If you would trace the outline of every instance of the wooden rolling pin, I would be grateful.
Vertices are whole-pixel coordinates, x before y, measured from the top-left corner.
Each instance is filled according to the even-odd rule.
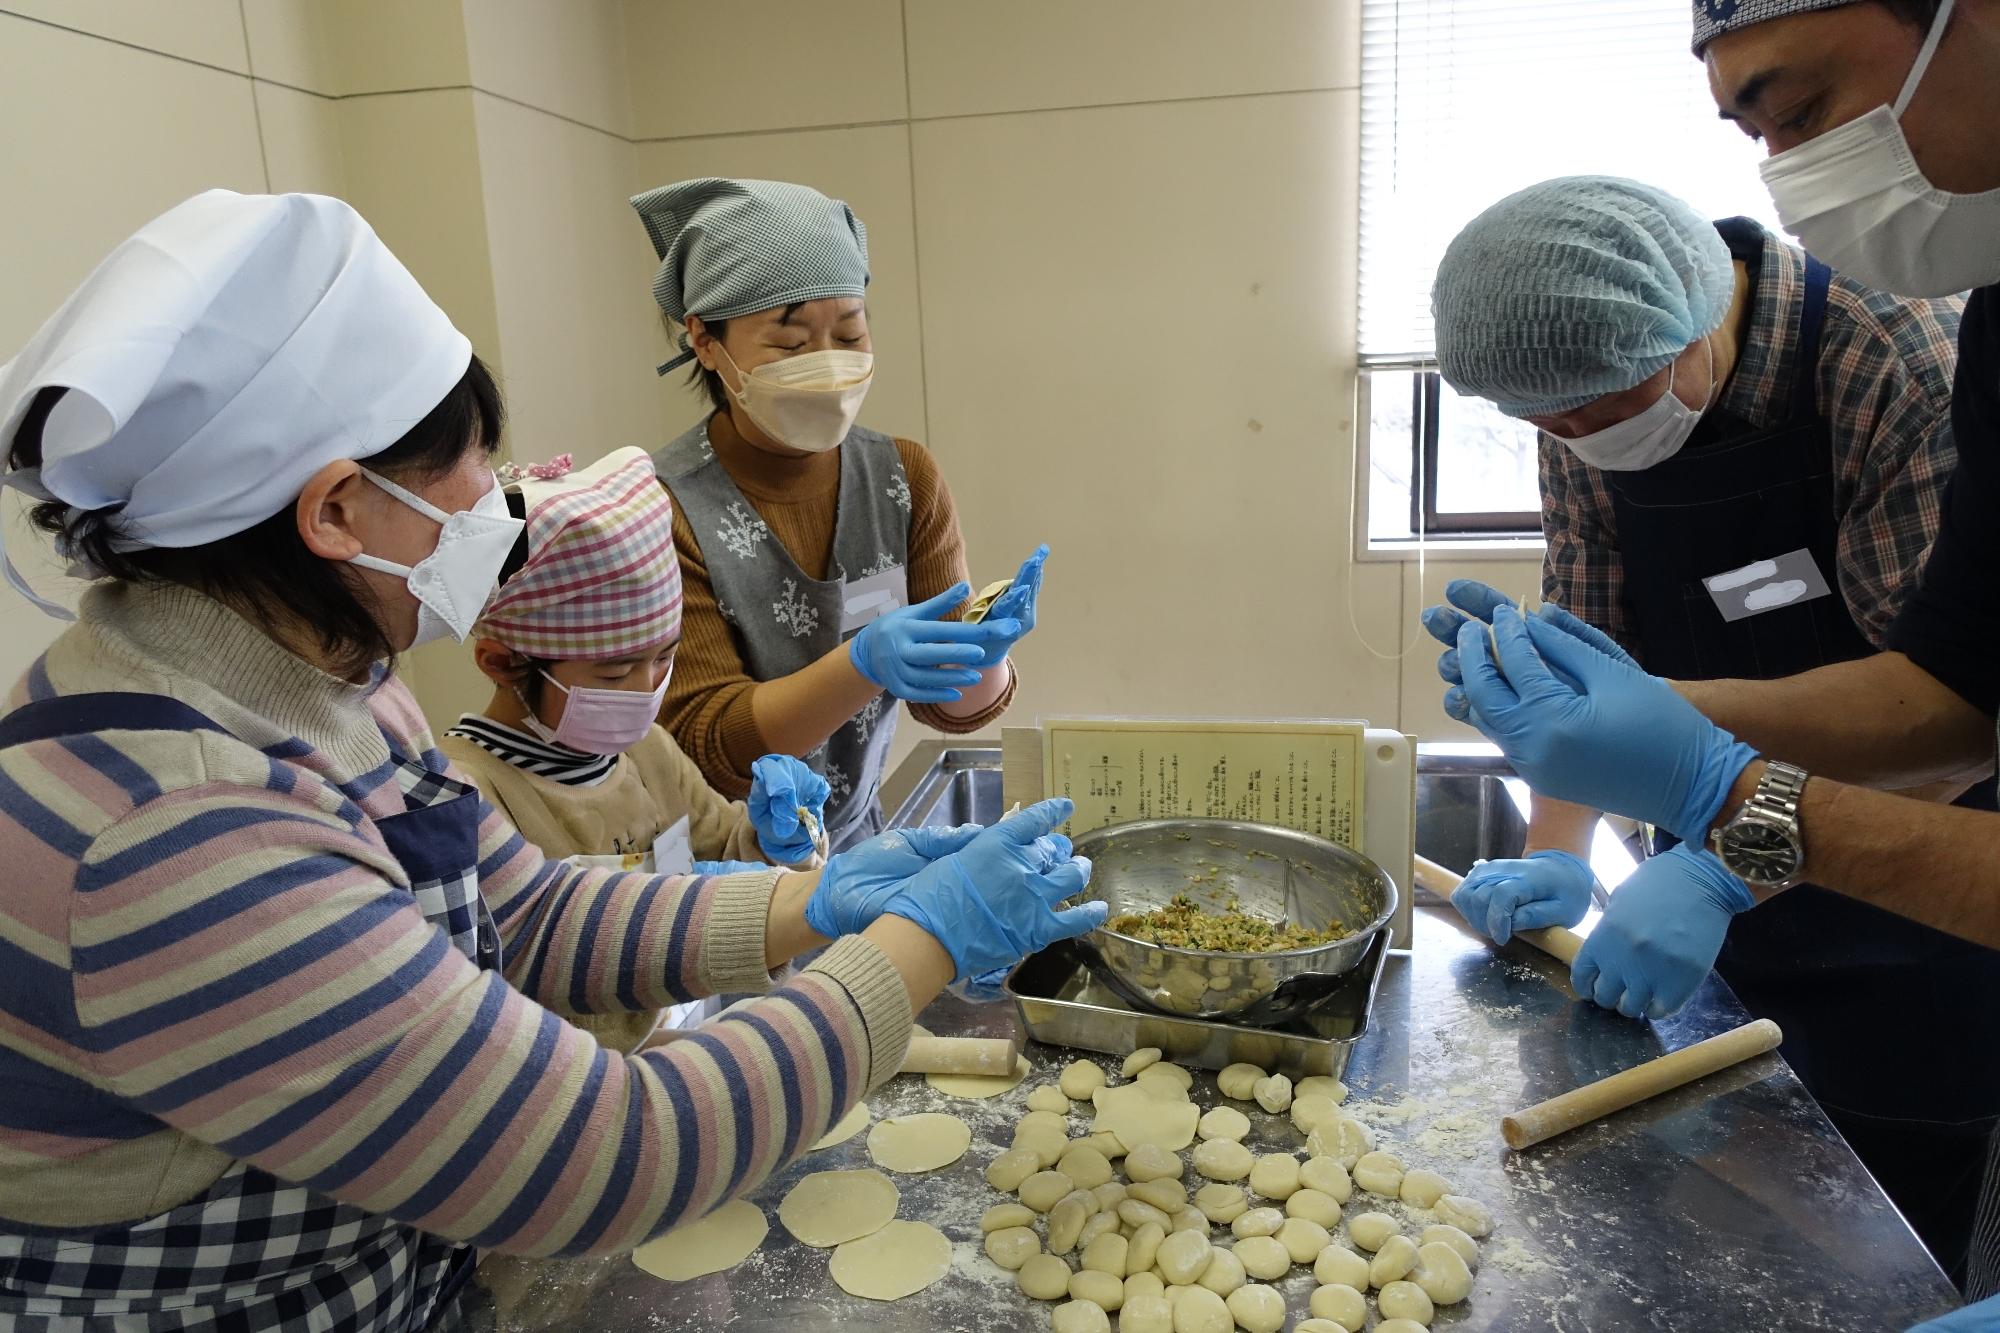
[[[1515,931],[1514,935],[1567,964],[1573,964],[1584,938],[1561,926]],[[1450,869],[1418,855],[1414,859],[1416,884],[1448,898],[1462,883],[1463,877]]]
[[[1760,1019],[1504,1117],[1501,1123],[1503,1137],[1511,1149],[1523,1149],[1778,1047],[1783,1039],[1778,1024]]]
[[[1019,1049],[1013,1041],[1002,1039],[939,1037],[924,1033],[914,1034],[900,1072],[1006,1076],[1014,1072]]]

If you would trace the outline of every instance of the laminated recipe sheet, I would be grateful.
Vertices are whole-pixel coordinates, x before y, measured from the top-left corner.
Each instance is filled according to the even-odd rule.
[[[1164,818],[1207,817],[1280,825],[1361,850],[1366,727],[1359,721],[1210,722],[1061,718],[1041,720],[1044,795],[1068,797],[1077,807],[1068,829],[1074,835],[1112,824]]]

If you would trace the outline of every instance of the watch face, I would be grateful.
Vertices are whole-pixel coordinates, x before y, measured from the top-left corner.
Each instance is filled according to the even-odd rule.
[[[1745,820],[1732,825],[1723,834],[1724,859],[1730,870],[1741,878],[1766,883],[1777,883],[1790,877],[1799,869],[1800,849],[1786,830],[1761,821]]]

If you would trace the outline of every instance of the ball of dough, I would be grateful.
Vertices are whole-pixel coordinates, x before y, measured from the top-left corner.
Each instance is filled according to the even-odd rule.
[[[1020,1267],[1016,1275],[1020,1291],[1034,1299],[1047,1301],[1060,1299],[1066,1294],[1071,1274],[1068,1264],[1058,1256],[1043,1253],[1030,1256]]]
[[[1012,1227],[988,1233],[984,1241],[984,1249],[989,1258],[1001,1268],[1013,1271],[1020,1269],[1028,1259],[1041,1252],[1041,1242],[1034,1230],[1024,1227]]]
[[[1431,1208],[1450,1188],[1448,1182],[1438,1173],[1422,1169],[1405,1170],[1400,1187],[1399,1195],[1403,1201],[1417,1208]]]
[[[1112,1180],[1114,1171],[1109,1161],[1095,1149],[1085,1144],[1072,1143],[1059,1160],[1055,1169],[1072,1180],[1077,1189],[1091,1190]]]
[[[1071,1143],[1065,1132],[1036,1127],[1023,1131],[1017,1131],[1012,1142],[1012,1150],[1028,1153],[1036,1159],[1037,1169],[1052,1169]]]
[[[1418,1249],[1414,1241],[1404,1235],[1390,1236],[1378,1249],[1370,1265],[1370,1284],[1378,1289],[1405,1278],[1416,1266]]]
[[[1326,1156],[1337,1160],[1344,1169],[1351,1171],[1362,1156],[1373,1150],[1373,1134],[1363,1123],[1351,1116],[1343,1114],[1330,1123],[1323,1123],[1308,1136],[1308,1156]]]
[[[1486,1206],[1477,1200],[1463,1195],[1445,1194],[1433,1206],[1433,1213],[1439,1223],[1455,1227],[1470,1237],[1477,1239],[1487,1237],[1493,1229],[1493,1218]]]
[[[1127,1155],[1127,1148],[1117,1135],[1107,1130],[1101,1130],[1092,1133],[1078,1140],[1098,1150],[1109,1160],[1119,1160]]]
[[[1108,1078],[1102,1068],[1089,1060],[1075,1060],[1065,1067],[1059,1076],[1058,1085],[1063,1095],[1074,1101],[1090,1100],[1095,1092],[1108,1084]]]
[[[986,1167],[985,1180],[994,1188],[1007,1192],[1014,1192],[1032,1175],[1041,1168],[1039,1159],[1033,1151],[1016,1148],[1002,1152]]]
[[[1316,1190],[1343,1204],[1349,1201],[1352,1191],[1351,1176],[1338,1160],[1330,1157],[1311,1157],[1301,1166],[1301,1183],[1304,1188]]]
[[[1088,1301],[1107,1311],[1115,1311],[1122,1307],[1125,1297],[1122,1277],[1115,1277],[1102,1271],[1085,1269],[1079,1271],[1070,1278],[1069,1294],[1073,1300]]]
[[[1335,1077],[1321,1075],[1315,1075],[1296,1080],[1294,1088],[1295,1099],[1313,1096],[1324,1096],[1337,1105],[1344,1102],[1348,1094],[1347,1086]]]
[[[1070,1100],[1055,1085],[1042,1085],[1031,1092],[1028,1097],[1026,1103],[1030,1111],[1039,1111],[1062,1115],[1067,1115],[1072,1108]]]
[[[1291,1256],[1281,1243],[1269,1236],[1256,1236],[1239,1241],[1232,1251],[1249,1277],[1265,1281],[1273,1281],[1283,1277],[1289,1270],[1292,1264]]]
[[[1342,1285],[1365,1291],[1369,1285],[1370,1261],[1361,1255],[1338,1244],[1331,1244],[1321,1252],[1314,1265],[1314,1276],[1321,1284]]]
[[[1268,1207],[1261,1207],[1241,1213],[1231,1224],[1232,1232],[1239,1240],[1255,1237],[1266,1237],[1274,1235],[1286,1219],[1281,1209]]]
[[[1160,1178],[1129,1186],[1127,1192],[1128,1197],[1147,1203],[1171,1215],[1187,1205],[1189,1198],[1186,1188],[1178,1179]]]
[[[1200,1143],[1194,1150],[1192,1156],[1193,1166],[1197,1173],[1211,1180],[1232,1182],[1244,1179],[1252,1170],[1255,1158],[1248,1148],[1235,1141],[1226,1139],[1214,1139]]]
[[[1066,1114],[1030,1109],[1015,1124],[1014,1137],[1017,1142],[1026,1135],[1045,1132],[1059,1133],[1067,1137],[1069,1130]]]
[[[1163,1297],[1128,1297],[1120,1315],[1119,1333],[1174,1333],[1172,1309]]]
[[[1389,1318],[1378,1323],[1373,1333],[1428,1333],[1426,1326],[1416,1321],[1403,1318]]]
[[[1248,1280],[1243,1264],[1232,1251],[1216,1248],[1211,1251],[1210,1259],[1198,1282],[1199,1286],[1225,1298]]]
[[[1455,1226],[1440,1223],[1428,1226],[1420,1233],[1420,1245],[1435,1243],[1445,1244],[1460,1256],[1470,1270],[1476,1270],[1479,1258],[1478,1245],[1471,1237]]]
[[[1127,1272],[1128,1242],[1123,1236],[1115,1233],[1107,1233],[1093,1240],[1080,1256],[1080,1265],[1082,1269],[1108,1274],[1122,1281]]]
[[[1128,1197],[1128,1187],[1122,1182],[1112,1180],[1099,1185],[1090,1191],[1095,1204],[1095,1211],[1100,1212],[1115,1211],[1118,1204]]]
[[[981,1231],[987,1233],[1011,1227],[1031,1227],[1037,1214],[1019,1203],[1003,1203],[992,1206],[981,1217]]]
[[[1342,1215],[1342,1205],[1332,1197],[1317,1190],[1303,1188],[1296,1191],[1286,1200],[1285,1211],[1288,1216],[1306,1219],[1327,1228],[1337,1225]]]
[[[1458,1303],[1469,1295],[1472,1287],[1472,1275],[1470,1269],[1456,1249],[1446,1243],[1431,1241],[1418,1246],[1418,1269],[1410,1277],[1436,1305],[1445,1306]]]
[[[1288,1109],[1292,1101],[1292,1087],[1290,1079],[1282,1074],[1275,1074],[1260,1080],[1253,1086],[1253,1098],[1267,1113],[1278,1114]]]
[[[1164,1300],[1166,1289],[1165,1283],[1157,1273],[1152,1271],[1137,1271],[1128,1274],[1124,1282],[1124,1299],[1127,1304],[1136,1299],[1149,1297]]]
[[[1289,1218],[1274,1236],[1289,1251],[1295,1263],[1310,1264],[1331,1242],[1331,1236],[1326,1228],[1315,1222],[1302,1218]]]
[[[1194,1202],[1212,1225],[1229,1225],[1246,1212],[1249,1206],[1245,1192],[1239,1185],[1217,1182],[1202,1186],[1194,1195]]]
[[[1155,1063],[1138,1072],[1135,1076],[1137,1082],[1157,1081],[1176,1085],[1183,1093],[1192,1088],[1193,1078],[1191,1072],[1181,1066],[1171,1063]]]
[[[1348,1230],[1350,1238],[1358,1248],[1374,1253],[1391,1237],[1398,1233],[1398,1225],[1395,1219],[1383,1213],[1370,1211],[1348,1220]]]
[[[1054,1312],[1052,1323],[1053,1333],[1110,1333],[1110,1322],[1108,1316],[1103,1308],[1091,1302],[1083,1300],[1072,1300],[1057,1307]]]
[[[1173,1333],[1231,1333],[1234,1323],[1223,1297],[1203,1287],[1191,1287],[1184,1291],[1173,1306]]]
[[[1040,1213],[1046,1213],[1058,1202],[1074,1190],[1075,1184],[1068,1176],[1053,1170],[1044,1170],[1028,1177],[1019,1185],[1018,1196],[1022,1203]]]
[[[1228,1098],[1245,1101],[1254,1099],[1255,1085],[1266,1077],[1265,1070],[1253,1064],[1237,1063],[1226,1067],[1217,1074],[1218,1089]]]
[[[1124,1166],[1128,1178],[1136,1184],[1159,1179],[1180,1178],[1186,1169],[1178,1155],[1154,1144],[1143,1144],[1126,1155]]]
[[[1432,1300],[1419,1285],[1408,1281],[1396,1281],[1384,1285],[1378,1296],[1378,1309],[1385,1318],[1406,1318],[1427,1326],[1434,1317],[1435,1309]]]
[[[1143,1070],[1159,1062],[1162,1056],[1162,1050],[1158,1047],[1145,1047],[1136,1050],[1126,1057],[1121,1067],[1121,1075],[1128,1079],[1133,1078]]]
[[[1295,1094],[1291,1109],[1292,1124],[1302,1133],[1309,1134],[1320,1125],[1337,1119],[1341,1113],[1334,1101],[1323,1096],[1303,1096]]]
[[[1170,1218],[1169,1233],[1192,1230],[1206,1234],[1211,1226],[1203,1213],[1190,1205],[1179,1210]]]
[[[1404,1172],[1403,1163],[1393,1155],[1385,1152],[1376,1151],[1367,1153],[1357,1160],[1350,1173],[1354,1184],[1363,1190],[1389,1198],[1398,1198]]]
[[[1300,1162],[1289,1154],[1266,1154],[1256,1159],[1249,1177],[1251,1191],[1263,1197],[1281,1201],[1289,1198],[1300,1189]]]
[[[1128,1197],[1118,1205],[1117,1215],[1125,1225],[1137,1227],[1150,1223],[1159,1225],[1164,1232],[1171,1230],[1172,1218],[1168,1213],[1138,1199]]]
[[[1084,1225],[1076,1241],[1077,1247],[1086,1247],[1102,1235],[1119,1231],[1121,1220],[1116,1212],[1104,1212],[1092,1216]]]
[[[1082,1199],[1089,1196],[1070,1196],[1060,1201],[1048,1212],[1048,1247],[1050,1254],[1068,1254],[1077,1244],[1082,1229],[1094,1212]]]
[[[1318,1318],[1308,1318],[1295,1325],[1293,1333],[1349,1333],[1344,1326],[1331,1320]]]
[[[1309,1310],[1313,1317],[1331,1322],[1349,1333],[1356,1333],[1364,1327],[1367,1319],[1367,1302],[1360,1291],[1345,1285],[1336,1284],[1317,1287],[1309,1300]]]
[[[1152,1269],[1157,1260],[1158,1251],[1167,1234],[1162,1227],[1154,1223],[1147,1223],[1134,1229],[1129,1239],[1126,1262],[1128,1276],[1144,1274]]]
[[[1222,1106],[1213,1109],[1204,1114],[1198,1123],[1197,1133],[1202,1140],[1225,1139],[1239,1142],[1248,1134],[1251,1127],[1248,1117],[1233,1107]]]
[[[1268,1286],[1250,1284],[1239,1288],[1230,1294],[1225,1303],[1237,1326],[1249,1333],[1276,1333],[1283,1328],[1286,1316],[1286,1308],[1283,1296]]]
[[[1212,1247],[1206,1234],[1194,1232],[1178,1232],[1169,1234],[1159,1247],[1155,1264],[1170,1286],[1185,1286],[1195,1282],[1208,1264]]]

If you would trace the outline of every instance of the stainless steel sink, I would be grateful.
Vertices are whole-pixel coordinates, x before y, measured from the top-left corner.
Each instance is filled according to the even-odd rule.
[[[1418,853],[1458,871],[1467,870],[1476,860],[1519,856],[1524,844],[1526,826],[1503,783],[1512,772],[1497,754],[1473,752],[1468,746],[1418,746],[1416,838]],[[881,796],[890,827],[932,827],[995,822],[1004,812],[1001,751],[997,746],[957,744],[934,740],[922,742],[884,783]]]

